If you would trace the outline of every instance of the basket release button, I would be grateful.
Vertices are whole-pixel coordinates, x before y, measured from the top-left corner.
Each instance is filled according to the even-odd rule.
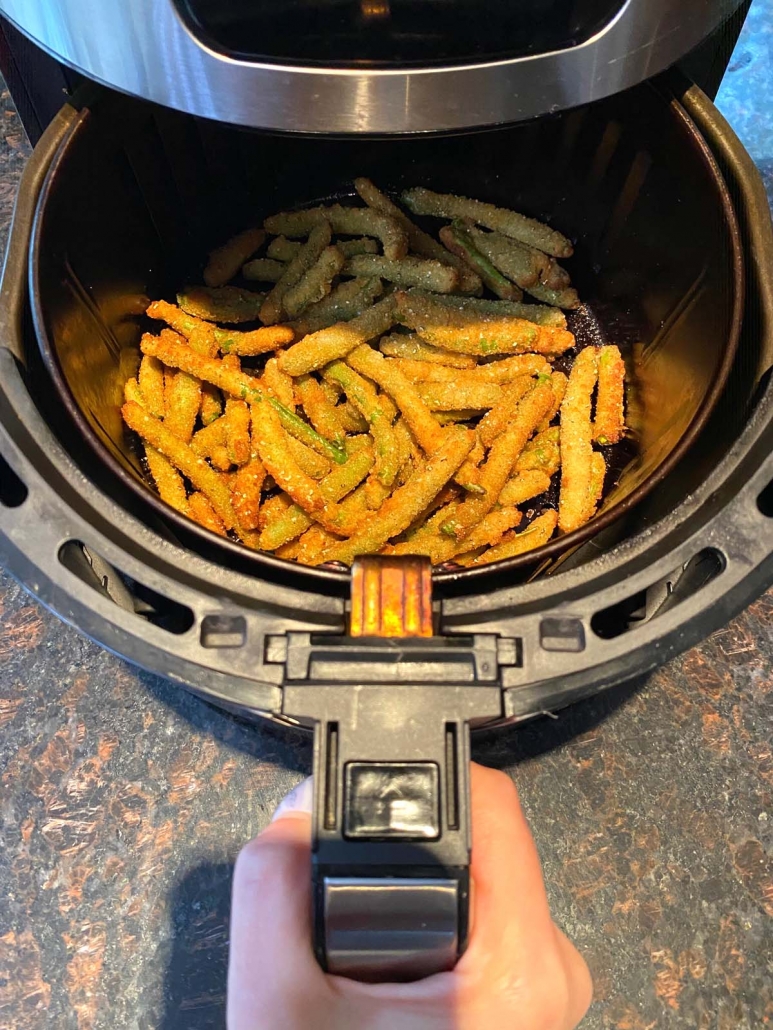
[[[440,837],[439,794],[439,768],[434,762],[348,762],[345,769],[344,836],[352,839],[373,838],[396,840],[432,840]]]

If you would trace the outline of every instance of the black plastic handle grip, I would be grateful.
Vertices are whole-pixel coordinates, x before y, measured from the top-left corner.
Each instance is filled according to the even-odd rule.
[[[313,845],[314,945],[320,964],[330,972],[370,981],[414,980],[452,967],[466,947],[468,927],[470,838],[469,768],[469,721],[500,714],[500,689],[493,684],[363,683],[335,684],[285,684],[286,711],[315,720]],[[367,654],[366,641],[358,644]]]

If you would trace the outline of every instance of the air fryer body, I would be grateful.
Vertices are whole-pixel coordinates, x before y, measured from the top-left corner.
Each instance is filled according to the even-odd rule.
[[[425,4],[395,1],[329,4],[325,21],[313,3],[211,3],[206,0],[62,0],[55,10],[41,0],[0,0],[0,11],[63,64],[142,100],[87,84],[76,103],[42,117],[43,135],[24,173],[0,293],[0,561],[46,605],[102,645],[232,711],[315,729],[314,873],[315,950],[326,969],[368,979],[408,979],[452,966],[466,943],[469,899],[469,728],[517,723],[649,670],[727,621],[773,579],[773,275],[773,231],[760,177],[730,129],[700,90],[671,77],[563,115],[557,112],[622,90],[677,60],[737,10],[732,0],[589,0],[528,5],[516,25],[510,3],[496,3],[488,31],[466,32],[475,7],[463,2],[438,5],[440,22],[423,21]],[[420,178],[501,203],[522,203],[578,238],[577,279],[591,298],[599,332],[624,339],[638,359],[636,425],[642,446],[638,474],[661,470],[657,485],[593,538],[538,570],[495,569],[435,576],[431,637],[384,639],[350,636],[349,578],[262,558],[168,515],[146,490],[118,419],[122,355],[136,347],[144,296],[171,293],[211,242],[244,225],[245,215],[326,197],[355,174],[380,174],[390,190]],[[385,789],[422,818],[399,827],[387,813],[374,822],[372,800]],[[548,113],[531,124],[429,140],[415,134],[498,125]],[[256,134],[234,126],[345,136],[344,140]],[[663,460],[682,441],[690,445],[674,464]],[[374,141],[373,134],[411,133],[414,137]]]

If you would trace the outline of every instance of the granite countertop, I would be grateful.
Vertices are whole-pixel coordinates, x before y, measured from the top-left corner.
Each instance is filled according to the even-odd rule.
[[[241,722],[102,651],[42,608],[8,577],[0,573],[0,717],[3,776],[0,888],[5,899],[0,930],[0,1025],[22,1029],[200,1030],[223,1026],[230,876],[234,854],[266,823],[276,803],[310,768],[310,742],[294,733]],[[773,754],[770,715],[773,692],[773,592],[767,593],[725,629],[648,678],[477,745],[475,758],[508,770],[518,784],[542,857],[555,918],[586,954],[595,978],[596,1000],[583,1026],[591,1030],[756,1030],[773,1024],[770,918],[773,914]],[[756,0],[718,99],[773,188],[773,0]],[[4,244],[16,185],[28,150],[6,91],[0,103],[0,244]]]

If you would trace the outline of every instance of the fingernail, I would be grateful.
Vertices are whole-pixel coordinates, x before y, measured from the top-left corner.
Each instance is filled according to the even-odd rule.
[[[297,814],[304,815],[310,815],[312,811],[313,796],[312,789],[313,778],[309,776],[294,788],[280,803],[273,814],[272,821]]]

